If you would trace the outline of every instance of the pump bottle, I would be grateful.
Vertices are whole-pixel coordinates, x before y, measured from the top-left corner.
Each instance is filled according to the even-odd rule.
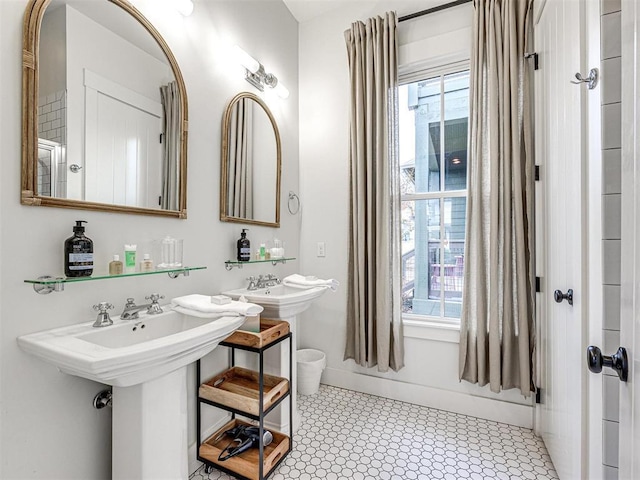
[[[251,256],[250,241],[246,237],[246,231],[249,229],[242,229],[241,237],[237,242],[237,260],[243,262],[250,261]]]
[[[84,235],[85,228],[82,224],[88,222],[84,221],[76,221],[76,225],[73,229],[74,235],[66,240],[64,248],[65,252],[64,268],[66,277],[80,277],[91,276],[93,272],[93,241]]]

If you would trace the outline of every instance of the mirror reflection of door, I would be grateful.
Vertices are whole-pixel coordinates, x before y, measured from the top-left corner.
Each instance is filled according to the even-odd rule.
[[[230,103],[225,114],[223,125],[223,164],[221,220],[242,223],[257,223],[279,226],[280,163],[280,147],[279,134],[273,117],[262,100],[252,94],[244,93],[236,96]]]
[[[38,143],[38,170],[37,187],[40,195],[52,197],[64,198],[66,191],[66,164],[64,156],[64,150],[60,141],[52,141],[44,139],[40,139]]]
[[[161,207],[162,177],[161,161],[162,105],[121,86],[85,70],[85,186],[84,199],[88,201],[122,205],[146,207]]]
[[[67,164],[82,167],[74,172],[68,170],[66,188],[50,193],[55,197],[137,207],[177,210],[178,186],[177,178],[180,134],[165,130],[166,125],[180,126],[166,117],[179,114],[163,103],[162,89],[175,82],[173,71],[163,51],[138,21],[122,9],[108,1],[89,1],[71,2],[53,0],[44,13],[39,46],[39,82],[38,137],[52,141],[51,134],[58,134],[58,142],[66,149]]]

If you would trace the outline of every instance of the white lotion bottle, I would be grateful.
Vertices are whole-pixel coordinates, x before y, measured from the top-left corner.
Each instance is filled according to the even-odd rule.
[[[143,255],[143,259],[140,263],[140,272],[150,272],[154,270],[153,262],[151,259],[150,254],[146,253]]]

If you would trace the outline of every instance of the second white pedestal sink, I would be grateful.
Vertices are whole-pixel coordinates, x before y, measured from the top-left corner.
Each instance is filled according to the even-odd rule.
[[[57,367],[63,372],[113,386],[113,479],[146,479],[188,479],[187,444],[187,390],[186,373],[187,365],[209,353],[225,338],[238,328],[245,320],[243,316],[208,319],[192,317],[173,311],[155,315],[141,314],[137,320],[114,319],[114,325],[95,329],[92,322],[64,327],[18,337],[18,343],[22,349]]]
[[[263,316],[273,318],[287,318],[294,317],[308,308],[313,300],[323,295],[329,288],[320,286],[308,288],[299,288],[281,284],[273,286],[254,290],[249,290],[245,288],[223,292],[223,294],[229,296],[234,299],[244,296],[249,302],[258,304],[264,307]]]
[[[274,286],[253,290],[249,290],[245,288],[226,291],[222,293],[234,299],[244,296],[249,302],[257,304],[265,308],[261,315],[266,318],[286,320],[290,325],[290,330],[293,335],[294,341],[297,340],[297,315],[308,309],[312,302],[324,294],[329,288],[325,286],[317,286],[309,288],[299,288],[281,284]],[[299,424],[299,417],[297,411],[296,388],[297,383],[296,376],[296,342],[292,345],[293,377],[291,382],[293,395],[293,413],[294,423],[292,431],[296,431]],[[270,365],[267,360],[267,367],[276,370],[279,376],[288,376],[289,353],[286,345],[281,344],[278,365]],[[275,422],[275,428],[280,431],[289,431],[287,421],[289,417],[287,405],[283,404],[280,412],[280,416]]]

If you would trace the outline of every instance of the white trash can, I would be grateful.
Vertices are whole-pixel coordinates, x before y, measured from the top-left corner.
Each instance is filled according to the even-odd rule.
[[[302,395],[312,395],[318,393],[320,382],[322,372],[326,366],[326,356],[322,351],[311,349],[302,349],[297,351],[297,392]]]

